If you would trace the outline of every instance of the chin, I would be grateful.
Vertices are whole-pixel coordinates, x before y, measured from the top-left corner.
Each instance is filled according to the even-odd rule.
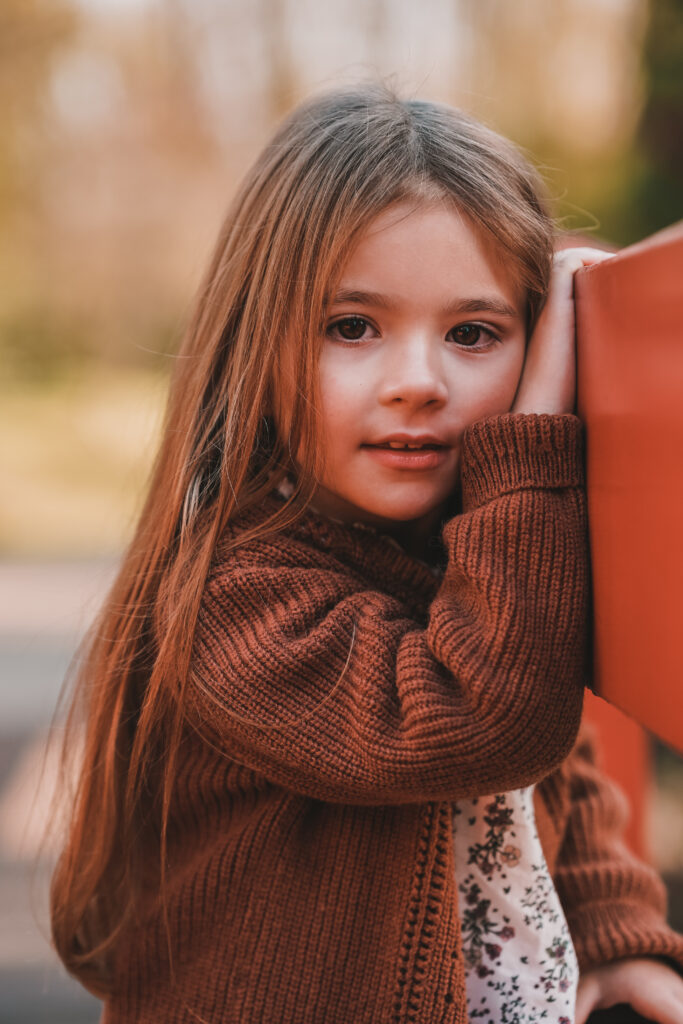
[[[409,522],[419,520],[435,513],[438,508],[442,506],[444,499],[440,497],[436,499],[417,501],[388,503],[385,505],[368,508],[369,513],[381,519],[393,522]]]

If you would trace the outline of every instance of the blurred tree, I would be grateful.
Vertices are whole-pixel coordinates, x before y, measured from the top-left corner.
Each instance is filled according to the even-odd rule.
[[[4,363],[25,377],[48,379],[89,355],[134,361],[164,362],[160,355],[177,345],[178,323],[192,285],[187,260],[197,222],[204,221],[205,181],[217,174],[216,153],[200,91],[201,57],[193,24],[182,0],[162,0],[148,8],[74,13],[60,0],[10,0],[16,15],[2,41],[22,38],[22,47],[12,47],[12,60],[25,59],[28,87],[3,64],[10,91],[15,90],[11,137],[21,141],[0,164],[13,188],[7,190],[0,257],[8,265],[11,285],[0,299],[0,343]]]
[[[138,52],[137,77],[142,96],[157,94],[160,100],[155,119],[150,119],[149,130],[154,133],[161,148],[171,151],[178,160],[190,156],[194,160],[198,154],[208,155],[211,151],[208,117],[200,90],[202,55],[201,37],[192,18],[192,8],[183,0],[162,0],[156,17],[152,14],[147,32],[143,33],[143,45]],[[156,67],[152,69],[145,65],[151,52],[156,52]],[[158,41],[155,47],[155,30],[158,30]]]
[[[600,236],[621,245],[631,244],[679,220],[683,215],[683,194],[681,190],[683,158],[683,5],[680,0],[650,0],[643,10],[645,17],[636,37],[639,43],[638,64],[641,93],[633,130],[618,149],[583,161],[565,160],[568,208],[571,216],[573,203],[579,212],[570,217],[573,226],[582,229],[582,210],[589,210],[597,219]]]
[[[35,180],[40,167],[36,157],[40,148],[45,112],[45,97],[54,60],[74,36],[78,22],[77,14],[68,0],[4,0],[0,6],[0,216],[4,222],[10,209],[16,209],[16,204],[33,205],[35,198]]]
[[[475,110],[528,149],[547,178],[562,228],[584,233],[596,230],[600,236],[622,244],[634,240],[634,226],[629,223],[630,183],[636,159],[633,152],[633,140],[644,101],[644,76],[642,70],[642,48],[648,14],[648,0],[591,0],[558,0],[550,5],[543,0],[522,0],[512,5],[503,0],[457,0],[474,36],[466,69]]]
[[[4,0],[0,6],[0,277],[4,281],[0,299],[0,355],[20,352],[32,365],[35,361],[34,343],[39,336],[44,339],[53,330],[48,314],[33,308],[27,319],[15,315],[17,308],[33,303],[36,240],[44,214],[41,186],[42,171],[49,159],[47,123],[50,114],[47,99],[54,62],[74,36],[78,27],[78,16],[68,0]]]
[[[267,116],[274,122],[278,121],[290,108],[295,100],[295,85],[291,60],[288,30],[289,20],[285,0],[261,0],[259,7],[262,34],[265,50],[265,84]]]
[[[642,54],[649,0],[516,0],[421,0],[359,0],[318,5],[312,0],[156,0],[152,3],[84,5],[73,0],[0,0],[0,272],[5,286],[0,296],[0,347],[34,373],[56,367],[62,357],[87,352],[131,363],[174,348],[191,294],[235,182],[281,115],[310,90],[378,72],[392,77],[405,92],[458,102],[521,143],[538,159],[550,181],[565,228],[586,232],[597,221],[600,234],[623,245],[680,216],[677,182],[681,159],[681,0],[656,0],[652,5],[644,60]],[[448,74],[435,74],[440,60]]]
[[[638,238],[651,233],[683,217],[683,92],[683,3],[679,0],[653,0],[644,51],[644,61],[648,94],[638,132],[629,215],[633,235]]]

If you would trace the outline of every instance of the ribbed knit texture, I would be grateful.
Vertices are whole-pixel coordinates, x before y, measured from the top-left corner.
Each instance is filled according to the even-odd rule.
[[[539,829],[582,963],[597,963],[638,950],[683,958],[680,940],[664,926],[661,885],[649,870],[631,860],[614,837],[618,816],[606,814],[611,792],[591,766],[584,745],[567,760],[577,734],[588,667],[589,572],[581,422],[574,416],[504,414],[479,422],[465,432],[462,453],[462,513],[447,521],[443,533],[446,567],[442,581],[377,531],[338,524],[309,510],[297,526],[218,556],[206,589],[195,644],[186,740],[171,822],[169,918],[173,968],[170,972],[161,915],[152,906],[121,943],[116,994],[106,1004],[107,1024],[205,1021],[244,1024],[465,1024],[466,1012],[452,843],[452,800],[530,785],[538,780]],[[277,493],[230,525],[233,532],[252,526],[285,500]]]
[[[583,970],[627,956],[650,955],[670,958],[683,966],[683,938],[665,926],[666,890],[655,870],[638,860],[626,847],[621,838],[628,816],[628,805],[621,791],[601,774],[596,765],[591,733],[584,728],[569,760],[541,784],[541,796],[555,821],[565,821],[562,841],[553,863],[553,876],[573,938],[579,964]]]

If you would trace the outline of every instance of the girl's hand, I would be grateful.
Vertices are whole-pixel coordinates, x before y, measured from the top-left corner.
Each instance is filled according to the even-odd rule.
[[[597,263],[612,257],[612,253],[590,247],[578,247],[555,252],[549,294],[528,345],[521,378],[511,411],[519,413],[544,413],[557,414],[574,412],[576,396],[575,322],[574,318],[573,275],[579,268]]]
[[[627,958],[587,972],[581,976],[578,987],[575,1020],[575,1024],[584,1024],[594,1010],[604,1009],[620,1004],[630,1004],[635,1011],[647,1019],[662,1024],[680,1024],[683,1019],[683,980],[674,971],[661,961],[651,958]]]

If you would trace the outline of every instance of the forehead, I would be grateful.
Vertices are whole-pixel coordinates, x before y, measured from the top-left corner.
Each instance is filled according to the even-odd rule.
[[[434,201],[427,203],[403,202],[388,208],[375,217],[358,236],[342,268],[335,293],[356,289],[425,304],[476,298],[483,292],[490,298],[512,306],[523,316],[526,297],[525,289],[491,236],[451,203]]]

